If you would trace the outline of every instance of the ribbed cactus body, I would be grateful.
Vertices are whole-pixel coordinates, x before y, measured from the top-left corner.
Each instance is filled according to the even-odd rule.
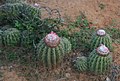
[[[4,0],[4,3],[14,3],[25,2],[27,0]]]
[[[23,21],[28,21],[36,19],[34,18],[39,18],[40,16],[40,10],[37,8],[26,3],[14,3],[12,4],[8,3],[6,4],[5,4],[1,6],[0,7],[0,21],[3,22],[4,20],[5,24],[7,22],[13,22],[13,20],[15,20],[20,21],[24,23]]]
[[[19,30],[18,30],[15,28],[10,28],[4,31],[2,37],[3,35],[3,43],[6,47],[8,45],[13,46],[19,44],[20,40],[20,34]]]
[[[77,58],[77,60],[76,60],[74,65],[75,69],[79,71],[79,72],[83,72],[87,70],[88,67],[87,62],[87,57],[82,56],[82,57]]]
[[[40,59],[46,67],[51,68],[52,67],[56,67],[56,65],[58,65],[63,59],[66,53],[67,54],[71,49],[71,45],[69,41],[65,38],[60,38],[56,33],[52,32],[51,33],[47,35],[41,40],[37,46],[37,53]],[[69,46],[70,44],[70,48]]]
[[[27,47],[33,43],[34,37],[33,33],[30,32],[30,31],[24,30],[26,31],[23,31],[21,35],[22,35],[21,38],[21,45]]]
[[[91,52],[88,58],[88,62],[89,68],[90,71],[96,74],[102,74],[107,73],[108,70],[109,72],[110,66],[112,63],[112,57],[110,53],[109,55],[109,51],[106,52],[100,51],[104,49],[102,48],[100,48],[100,50],[96,49]],[[104,51],[106,51],[105,49]]]
[[[0,31],[0,46],[2,46],[2,35],[3,31],[1,29]]]
[[[64,49],[64,44],[61,40],[60,43],[57,47],[53,48],[50,47],[45,44],[44,40],[41,40],[37,46],[37,53],[40,59],[46,67],[52,68],[50,67],[56,67],[57,63],[58,65],[62,60],[65,53],[63,52],[65,52]]]
[[[70,41],[66,38],[64,37],[60,39],[63,41],[65,49],[64,47],[65,50],[65,53],[69,53],[70,52],[72,47],[71,48],[71,44]]]
[[[92,37],[91,41],[90,45],[91,43],[91,50],[95,49],[101,45],[99,44],[104,44],[106,46],[111,50],[109,51],[112,51],[112,47],[113,49],[112,44],[112,40],[109,35],[105,32],[106,33],[102,35],[98,35],[97,32],[95,32]],[[98,29],[98,31],[99,31],[99,30]]]

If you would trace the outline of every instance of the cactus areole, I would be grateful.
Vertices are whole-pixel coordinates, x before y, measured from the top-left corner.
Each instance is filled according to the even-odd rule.
[[[52,31],[50,34],[46,35],[45,39],[44,37],[44,43],[45,41],[46,45],[52,48],[54,48],[59,45],[60,41],[60,37],[55,33]]]
[[[101,29],[97,30],[96,34],[99,36],[105,36],[106,34],[105,30]]]
[[[109,50],[105,45],[102,45],[96,49],[98,54],[102,56],[104,56],[108,55],[110,51]]]

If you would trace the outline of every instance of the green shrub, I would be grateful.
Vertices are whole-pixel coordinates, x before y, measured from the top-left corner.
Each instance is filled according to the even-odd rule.
[[[102,45],[96,49],[93,50],[90,54],[88,58],[89,71],[94,73],[95,74],[104,74],[108,72],[109,72],[112,62],[112,56],[109,51],[107,47],[104,45]]]
[[[88,49],[89,51],[90,47],[90,41],[92,33],[94,30],[95,29],[84,28],[82,29],[78,32],[73,33],[70,37],[70,41],[71,41],[73,47],[71,48],[76,49],[77,48],[78,49],[79,48]]]
[[[32,45],[33,43],[34,38],[35,40],[35,36],[32,32],[25,30],[24,30],[21,35],[22,35],[21,38],[21,45],[25,47],[28,47]]]
[[[17,54],[13,52],[9,52],[7,55],[7,59],[10,61],[14,61],[17,60]]]
[[[106,31],[110,36],[113,40],[111,41],[115,42],[120,43],[120,29],[111,27],[106,27],[105,29]]]

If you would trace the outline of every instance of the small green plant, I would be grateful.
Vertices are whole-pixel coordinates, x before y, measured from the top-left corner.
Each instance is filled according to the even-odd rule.
[[[21,45],[27,47],[31,46],[33,43],[34,38],[35,40],[35,36],[32,32],[25,30],[24,30],[21,35],[22,35],[21,38]]]
[[[10,51],[7,55],[7,59],[10,61],[14,61],[17,60],[17,54],[13,52],[10,53]]]
[[[80,72],[88,71],[87,70],[88,67],[87,62],[87,57],[81,56],[82,57],[78,57],[77,60],[76,60],[74,65],[75,69],[79,71]]]
[[[55,67],[60,63],[61,63],[61,60],[62,62],[64,55],[65,57],[65,52],[66,54],[69,50],[66,45],[68,45],[66,41],[67,40],[63,41],[64,39],[58,37],[55,33],[51,32],[50,34],[46,35],[46,37],[40,41],[38,45],[37,46],[37,53],[40,59],[46,67],[50,68]]]
[[[109,51],[109,49],[104,45],[102,45],[96,49],[93,50],[90,54],[88,58],[89,71],[94,73],[95,74],[104,74],[108,72],[109,72],[110,66],[111,68],[112,60],[112,56]]]
[[[111,52],[113,47],[112,46],[112,40],[109,35],[109,34],[106,33],[105,30],[101,29],[97,30],[93,35],[91,41],[91,50],[95,49],[101,45],[99,44],[104,44],[106,46],[110,49]]]
[[[105,9],[106,5],[102,3],[101,4],[100,2],[99,7],[101,10]]]
[[[90,47],[90,41],[92,33],[94,30],[95,29],[83,28],[81,30],[70,35],[70,40],[72,44],[73,47],[71,48],[76,49],[81,48],[88,49],[89,51]]]
[[[88,27],[89,25],[89,23],[86,17],[82,12],[81,15],[77,17],[76,22],[75,20],[76,27]]]
[[[2,39],[3,37],[3,43],[5,46],[10,45],[11,46],[18,45],[20,42],[20,34],[19,30],[18,30],[15,28],[10,28],[4,31],[3,32]]]
[[[113,40],[111,41],[115,42],[120,43],[120,29],[111,27],[106,27],[106,29],[105,29],[109,34]]]

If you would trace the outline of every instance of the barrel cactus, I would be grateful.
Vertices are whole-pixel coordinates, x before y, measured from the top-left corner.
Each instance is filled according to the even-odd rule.
[[[88,62],[89,70],[94,73],[97,74],[103,74],[108,72],[112,63],[112,57],[109,50],[105,45],[102,45],[100,46],[96,49],[91,52],[88,58]]]
[[[3,43],[6,47],[7,45],[10,46],[18,45],[20,41],[20,34],[19,30],[18,30],[15,28],[10,28],[4,31],[2,36],[3,38]]]
[[[2,35],[3,31],[1,29],[0,31],[0,46],[2,46]]]
[[[4,0],[4,3],[14,3],[25,2],[27,0]]]
[[[29,26],[36,27],[35,25],[37,24],[37,26],[40,22],[38,24],[38,20],[40,17],[40,9],[37,8],[29,4],[25,3],[12,3],[14,4],[6,3],[8,4],[1,5],[0,8],[0,22],[3,22],[1,24],[3,25],[7,23],[12,23],[12,24],[16,22],[16,21],[20,22],[24,24],[23,26],[27,24],[28,24],[27,27],[29,24]],[[32,25],[30,25],[31,23],[35,23]]]
[[[82,57],[78,57],[77,60],[76,60],[74,65],[75,69],[79,71],[79,72],[83,72],[87,70],[88,66],[87,68],[87,57],[81,56]]]
[[[105,46],[109,48],[110,51],[112,51],[112,41],[110,37],[105,31],[106,30],[100,29],[96,31],[93,35],[91,41],[91,50],[95,49],[101,45],[99,44],[104,44]]]
[[[34,34],[32,32],[25,30],[24,30],[21,35],[21,45],[25,47],[26,47],[30,46],[33,42],[34,38]]]
[[[65,39],[60,38],[56,33],[52,32],[50,34],[46,35],[46,37],[41,40],[37,46],[37,52],[38,56],[43,64],[47,67],[50,68],[58,66],[56,65],[59,64],[60,64],[63,59],[63,57],[64,57],[66,52],[65,51],[65,44],[63,40]]]
[[[60,39],[63,41],[64,45],[65,49],[64,47],[66,53],[69,53],[70,52],[72,47],[71,48],[71,44],[70,41],[66,38],[64,37]]]

